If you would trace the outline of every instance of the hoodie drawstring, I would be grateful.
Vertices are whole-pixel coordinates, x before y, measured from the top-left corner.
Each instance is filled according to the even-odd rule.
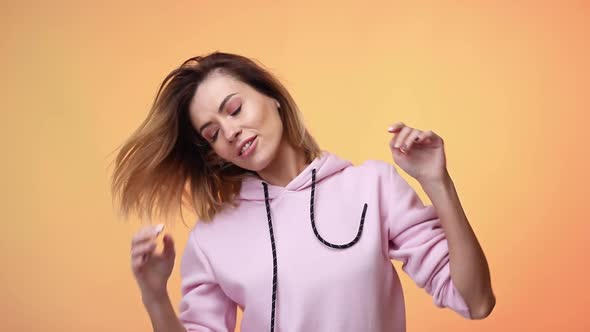
[[[366,212],[368,206],[365,202],[363,209],[359,226],[357,233],[354,239],[348,243],[344,244],[333,244],[323,239],[317,230],[315,222],[314,206],[316,177],[316,169],[312,169],[312,182],[310,204],[310,218],[313,231],[317,239],[323,244],[331,248],[338,249],[345,249],[350,247],[357,243],[362,233]],[[267,183],[263,182],[263,185],[265,197],[265,203],[272,250],[273,260],[272,298],[271,321],[270,331],[274,332],[275,324],[275,317],[277,281],[277,259],[271,215],[269,194],[268,193],[268,187]]]
[[[271,215],[267,184],[263,182],[264,191],[265,197],[265,202],[267,215],[268,225],[272,250],[273,262],[272,300],[271,319],[271,326],[270,331],[272,332],[274,331],[276,295],[277,283],[277,260],[276,249],[272,224]]]

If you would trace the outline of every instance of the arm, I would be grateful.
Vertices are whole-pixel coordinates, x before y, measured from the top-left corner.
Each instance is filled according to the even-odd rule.
[[[144,297],[142,299],[145,307],[149,315],[153,328],[153,332],[187,332],[177,317],[167,293],[165,297],[160,299]]]
[[[472,319],[481,319],[489,315],[495,305],[495,298],[492,292],[489,269],[483,252],[465,215],[454,187],[447,170],[443,139],[430,130],[423,131],[406,126],[403,122],[398,121],[387,130],[395,135],[390,141],[390,147],[394,161],[408,174],[419,182],[435,206],[425,207],[415,193],[403,179],[393,170],[392,194],[397,197],[397,202],[393,202],[393,217],[390,221],[392,246],[391,255],[405,261],[408,266],[405,270],[431,293],[435,298],[435,303],[444,306],[450,306]],[[468,313],[463,311],[468,306]]]
[[[143,228],[133,237],[131,253],[132,263],[132,269],[141,291],[142,301],[149,315],[154,332],[226,332],[233,331],[235,327],[237,305],[224,293],[215,275],[212,267],[206,255],[198,244],[194,230],[189,234],[189,238],[181,260],[180,269],[182,279],[181,284],[182,299],[180,303],[178,318],[171,303],[167,289],[167,282],[174,265],[175,253],[172,237],[168,234],[164,236],[164,250],[159,255],[152,252],[156,247],[155,237],[163,230],[157,226],[149,226]]]
[[[195,230],[190,235],[180,264],[182,301],[180,302],[178,319],[187,332],[225,332],[234,331],[236,324],[237,305],[224,293],[216,277],[212,266],[206,254],[200,245]],[[171,312],[165,303],[155,306],[157,315],[162,315],[164,321],[168,322],[172,321]]]
[[[495,306],[495,297],[492,291],[489,267],[483,251],[471,227],[462,207],[452,180],[448,174],[442,180],[432,182],[420,183],[436,209],[438,215],[447,240],[450,259],[450,268],[452,281],[463,297],[470,310],[472,318],[479,319],[487,317]]]
[[[168,279],[173,270],[176,253],[173,239],[170,234],[164,235],[163,240],[164,247],[161,253],[157,253],[154,251],[157,245],[156,240],[157,236],[163,231],[164,224],[150,225],[142,227],[133,237],[131,243],[131,265],[134,276],[141,292],[141,298],[150,318],[154,332],[184,332],[185,330],[181,323],[177,318],[174,310],[171,305],[167,290]]]
[[[382,174],[380,213],[387,229],[388,241],[388,258],[402,262],[402,269],[419,287],[424,289],[433,299],[435,306],[449,308],[468,319],[475,319],[477,314],[472,312],[451,278],[448,242],[436,210],[433,205],[424,205],[420,198],[409,184],[401,177],[393,166],[386,163],[379,163],[379,173]]]

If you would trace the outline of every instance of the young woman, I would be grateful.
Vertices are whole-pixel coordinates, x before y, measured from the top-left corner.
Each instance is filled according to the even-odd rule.
[[[389,142],[395,164],[419,182],[434,205],[425,206],[415,192],[389,162],[368,161],[358,166],[320,149],[303,124],[294,100],[277,79],[260,65],[240,55],[217,52],[189,59],[166,77],[159,90],[147,119],[120,150],[113,176],[113,193],[120,195],[122,212],[126,215],[132,210],[151,216],[155,208],[164,215],[189,203],[200,219],[190,233],[180,264],[182,297],[177,318],[167,292],[167,282],[173,268],[175,253],[173,239],[169,234],[163,235],[164,248],[160,254],[155,252],[157,237],[163,226],[147,226],[139,230],[132,240],[131,266],[155,332],[233,331],[236,324],[236,307],[243,309],[241,331],[405,331],[405,310],[401,283],[390,259],[402,260],[404,271],[432,296],[437,306],[449,308],[468,319],[480,319],[489,315],[495,304],[486,258],[463,211],[445,163],[443,140],[433,132],[414,129],[398,121],[388,129],[393,138]]]

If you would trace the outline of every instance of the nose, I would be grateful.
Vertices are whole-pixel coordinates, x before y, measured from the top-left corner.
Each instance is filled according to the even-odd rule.
[[[228,124],[223,130],[226,140],[230,143],[232,143],[237,140],[237,138],[240,134],[241,133],[241,129],[237,126]]]

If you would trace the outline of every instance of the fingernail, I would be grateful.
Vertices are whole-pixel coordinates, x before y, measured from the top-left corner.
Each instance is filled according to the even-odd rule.
[[[158,234],[163,230],[164,226],[164,224],[158,224],[155,229],[156,230],[156,234]]]
[[[390,126],[389,128],[388,126],[388,131],[392,131],[393,129],[394,128]]]

